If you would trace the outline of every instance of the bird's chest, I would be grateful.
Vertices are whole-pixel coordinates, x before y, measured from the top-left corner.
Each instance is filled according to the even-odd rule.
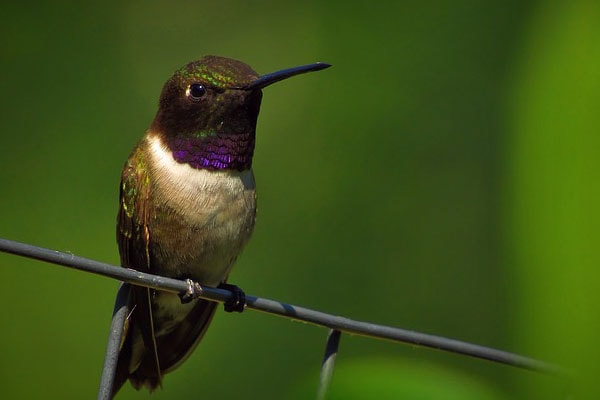
[[[155,169],[151,193],[154,199],[149,222],[151,261],[153,269],[162,270],[170,276],[181,278],[188,277],[209,285],[216,285],[225,279],[233,263],[250,237],[254,226],[256,207],[255,184],[252,171],[214,171],[195,169],[188,165],[176,163],[167,169]]]

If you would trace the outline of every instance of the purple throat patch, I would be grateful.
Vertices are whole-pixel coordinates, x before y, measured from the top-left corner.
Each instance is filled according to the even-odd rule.
[[[199,137],[178,137],[167,139],[167,146],[173,152],[173,156],[176,161],[182,163],[187,163],[192,167],[198,169],[221,170],[227,169],[243,171],[250,168],[254,149],[255,138],[253,132],[245,134],[217,134],[213,136]]]

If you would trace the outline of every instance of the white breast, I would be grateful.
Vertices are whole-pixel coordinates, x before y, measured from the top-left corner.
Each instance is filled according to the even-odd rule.
[[[172,153],[164,144],[158,136],[149,136],[151,155],[150,164],[154,174],[154,184],[164,196],[160,199],[173,208],[191,217],[196,216],[200,219],[204,219],[207,214],[219,213],[227,205],[237,201],[249,191],[255,191],[255,183],[253,174],[251,170],[240,171],[230,170],[219,171],[200,169],[196,169],[185,163],[179,163],[173,158]]]

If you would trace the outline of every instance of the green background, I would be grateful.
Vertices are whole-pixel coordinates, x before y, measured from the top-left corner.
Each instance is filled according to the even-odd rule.
[[[600,325],[599,228],[600,114],[600,4],[596,1],[487,2],[461,0],[420,2],[246,2],[140,1],[87,4],[64,2],[2,4],[0,15],[0,236],[117,264],[115,225],[120,169],[153,117],[162,83],[180,66],[207,53],[242,59],[261,73],[316,61],[332,62],[333,68],[266,88],[258,128],[254,167],[259,189],[259,216],[254,236],[230,278],[249,293],[354,318],[452,337],[556,362],[576,371],[571,385],[538,374],[437,351],[344,335],[331,390],[331,399],[386,398],[437,399],[564,399],[569,392],[580,398],[600,398],[598,336]],[[82,399],[96,396],[117,281],[0,253],[2,271],[0,349],[0,398]],[[183,366],[165,377],[164,386],[151,399],[225,398],[304,399],[314,395],[327,330],[251,311],[236,316],[219,312],[200,346]],[[149,398],[126,385],[118,398]]]

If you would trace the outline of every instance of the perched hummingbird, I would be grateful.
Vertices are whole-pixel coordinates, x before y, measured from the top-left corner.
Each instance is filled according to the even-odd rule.
[[[151,125],[126,162],[122,173],[117,228],[117,238],[122,266],[133,269],[179,279],[188,279],[214,287],[226,282],[233,264],[250,237],[255,224],[256,206],[255,181],[251,167],[255,141],[255,131],[264,87],[295,75],[327,68],[330,64],[316,63],[260,76],[245,63],[223,57],[206,56],[182,67],[165,83],[161,93],[158,111]],[[217,303],[200,299],[184,304],[177,295],[132,285],[130,296],[130,310],[119,356],[113,390],[113,396],[129,378],[136,390],[144,386],[152,391],[161,385],[162,375],[176,368],[189,356],[204,334],[214,314]]]

